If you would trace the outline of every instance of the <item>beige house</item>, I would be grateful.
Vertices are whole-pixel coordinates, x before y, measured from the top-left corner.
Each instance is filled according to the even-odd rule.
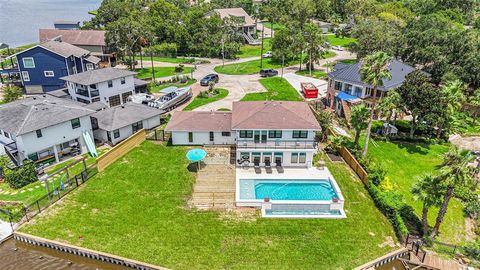
[[[207,14],[208,17],[214,14],[218,14],[222,19],[229,18],[233,18],[239,21],[239,27],[238,32],[244,37],[246,42],[250,44],[261,44],[256,38],[255,40],[256,34],[256,21],[249,15],[247,13],[243,8],[228,8],[224,9],[215,9]]]

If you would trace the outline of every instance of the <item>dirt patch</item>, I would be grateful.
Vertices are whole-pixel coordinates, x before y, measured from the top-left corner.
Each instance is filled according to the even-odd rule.
[[[395,247],[395,242],[391,236],[387,236],[386,238],[385,236],[385,241],[382,243],[378,245],[381,248],[388,247],[386,246],[391,247]]]
[[[252,222],[256,221],[259,216],[259,210],[255,208],[243,207],[236,207],[238,208],[228,209],[226,211],[222,211],[220,217],[223,220],[236,221],[243,222],[247,221],[248,222]]]
[[[332,162],[339,162],[343,161],[342,157],[331,153],[327,153],[327,155]]]
[[[476,235],[475,231],[476,225],[476,221],[473,219],[467,217],[466,219],[465,217],[465,226],[466,236],[465,236],[467,241],[472,241],[476,239]]]

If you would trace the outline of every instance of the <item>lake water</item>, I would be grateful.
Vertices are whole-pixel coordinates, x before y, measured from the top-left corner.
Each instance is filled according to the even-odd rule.
[[[68,20],[84,22],[92,17],[87,12],[96,9],[100,6],[101,0],[0,0],[0,43],[4,43],[8,44],[12,47],[39,42],[38,29],[43,28],[53,28],[53,21],[58,20]]]

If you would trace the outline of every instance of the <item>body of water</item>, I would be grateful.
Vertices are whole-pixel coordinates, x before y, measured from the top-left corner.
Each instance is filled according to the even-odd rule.
[[[38,30],[41,28],[53,28],[53,22],[59,20],[86,21],[92,17],[87,12],[98,8],[103,0],[0,0],[0,43],[4,43],[8,44],[12,47],[39,42],[39,37]]]

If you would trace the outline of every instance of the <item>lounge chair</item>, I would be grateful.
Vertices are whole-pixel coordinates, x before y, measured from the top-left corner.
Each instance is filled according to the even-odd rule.
[[[272,169],[270,161],[265,161],[265,170],[267,174],[271,174],[272,173]]]
[[[255,160],[254,163],[254,167],[255,173],[260,174],[261,172],[260,165],[258,160]]]
[[[284,170],[280,161],[277,161],[276,164],[276,169],[278,173],[284,173]]]

